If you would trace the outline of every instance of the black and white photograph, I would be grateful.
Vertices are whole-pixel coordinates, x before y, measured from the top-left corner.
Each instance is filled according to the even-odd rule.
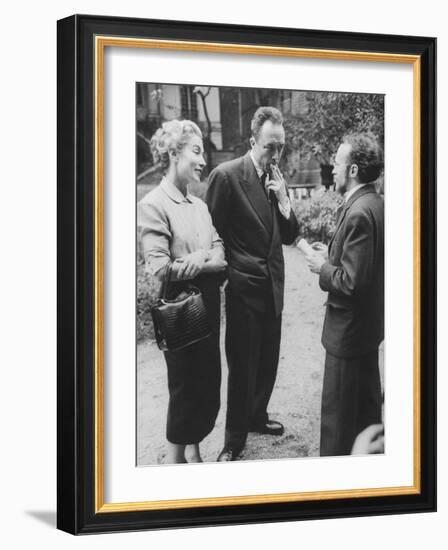
[[[136,444],[136,466],[207,462],[255,461],[381,454],[386,451],[384,390],[387,367],[384,363],[384,206],[385,202],[384,143],[385,94],[344,91],[295,90],[145,82],[135,83],[136,138]]]
[[[63,284],[58,290],[58,528],[74,534],[215,526],[436,511],[435,165],[435,83],[436,39],[429,37],[295,28],[82,15],[73,15],[58,22],[58,273]]]

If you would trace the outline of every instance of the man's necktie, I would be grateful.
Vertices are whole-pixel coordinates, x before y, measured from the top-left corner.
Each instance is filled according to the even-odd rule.
[[[264,171],[260,178],[260,183],[262,187],[264,193],[268,199],[269,201],[269,195],[268,191],[265,186],[265,184],[267,177],[267,173],[265,172]]]

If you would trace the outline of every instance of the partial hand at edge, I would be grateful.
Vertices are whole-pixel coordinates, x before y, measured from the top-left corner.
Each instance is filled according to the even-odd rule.
[[[212,259],[206,262],[205,263],[202,270],[203,273],[219,273],[225,270],[228,264],[227,263],[224,259],[220,258],[212,258]]]

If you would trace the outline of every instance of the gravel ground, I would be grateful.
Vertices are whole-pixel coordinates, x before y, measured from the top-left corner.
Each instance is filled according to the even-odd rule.
[[[326,295],[319,288],[316,275],[310,273],[301,254],[294,247],[284,247],[286,270],[285,299],[279,369],[276,383],[269,406],[270,418],[281,421],[285,427],[285,434],[279,438],[250,433],[241,460],[252,460],[318,456],[319,448],[320,400],[323,374],[324,350],[320,342]],[[138,465],[148,465],[157,463],[157,456],[164,450],[166,414],[168,398],[166,367],[162,353],[152,341],[138,344],[137,355],[137,453]],[[222,447],[224,435],[227,382],[227,367],[223,344],[224,326],[221,331],[222,368],[221,407],[214,430],[200,444],[203,461],[215,461]]]

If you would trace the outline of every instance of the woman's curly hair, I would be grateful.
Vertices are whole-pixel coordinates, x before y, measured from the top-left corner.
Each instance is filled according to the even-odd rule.
[[[150,147],[153,158],[154,164],[161,166],[163,173],[167,171],[170,163],[169,152],[173,150],[181,151],[191,136],[196,135],[202,139],[202,134],[200,129],[197,124],[189,120],[172,120],[162,124],[162,127],[157,130],[150,140]]]

